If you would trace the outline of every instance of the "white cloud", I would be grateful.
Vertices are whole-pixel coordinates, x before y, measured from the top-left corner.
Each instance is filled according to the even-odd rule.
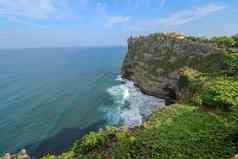
[[[130,22],[131,17],[129,16],[113,16],[109,18],[107,22],[107,24],[111,26],[115,24],[119,24],[128,22],[129,20]]]
[[[64,0],[0,0],[0,17],[4,17],[7,18],[12,17],[17,18],[36,19],[47,19],[51,17],[58,16],[59,13],[60,15],[60,9],[62,9],[63,8],[65,3]]]
[[[100,1],[96,3],[96,10],[97,16],[97,20],[99,20],[104,23],[102,24],[107,27],[112,27],[113,25],[126,23],[130,21],[131,19],[131,17],[129,16],[123,16],[117,15],[119,16],[113,16],[109,14],[108,9],[108,4],[104,1]]]
[[[182,10],[172,14],[172,15],[166,18],[164,18],[160,19],[158,23],[161,25],[166,26],[177,26],[188,23],[193,21],[198,20],[203,17],[207,16],[211,14],[222,10],[226,8],[223,6],[218,5],[214,4],[209,4],[207,5],[202,7],[198,7],[190,10]]]

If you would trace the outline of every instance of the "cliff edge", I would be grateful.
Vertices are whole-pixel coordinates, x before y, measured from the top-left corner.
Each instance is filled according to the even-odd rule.
[[[218,48],[215,44],[207,42],[209,40],[193,40],[190,38],[179,34],[173,33],[166,34],[160,33],[152,34],[148,36],[129,38],[128,43],[128,53],[124,61],[122,69],[123,78],[125,78],[134,81],[137,86],[146,94],[147,94],[162,98],[178,99],[181,98],[177,86],[177,82],[180,76],[179,73],[181,68],[188,67],[203,72],[212,73],[216,70],[222,69],[222,63],[224,48]]]

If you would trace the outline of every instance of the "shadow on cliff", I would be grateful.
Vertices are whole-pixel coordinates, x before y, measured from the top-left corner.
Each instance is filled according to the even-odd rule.
[[[83,129],[81,128],[69,128],[63,129],[58,133],[52,137],[48,138],[44,140],[39,143],[35,143],[28,145],[24,146],[24,148],[26,148],[28,152],[32,157],[33,158],[39,159],[42,156],[50,153],[51,154],[58,155],[65,151],[69,150],[70,147],[72,147],[74,142],[78,139],[79,139],[87,133],[91,131],[95,131],[104,126],[106,122],[106,121],[103,121],[103,120],[91,125],[88,127]]]

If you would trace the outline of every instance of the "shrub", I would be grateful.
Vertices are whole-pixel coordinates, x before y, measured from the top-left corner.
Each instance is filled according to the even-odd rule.
[[[48,155],[45,156],[40,159],[57,159],[57,157],[53,155],[48,154]]]
[[[117,131],[117,129],[112,127],[107,127],[104,129],[100,129],[99,132],[92,132],[85,136],[80,140],[76,142],[75,143],[73,148],[73,152],[76,154],[82,154],[86,153],[95,149],[97,149],[103,146],[114,137]]]
[[[205,37],[198,37],[190,36],[186,36],[186,39],[194,42],[206,42],[204,43],[210,42],[208,41],[210,40]]]
[[[59,156],[56,156],[48,154],[48,155],[41,157],[41,159],[74,159],[75,155],[73,151],[69,151],[65,153],[63,153]]]
[[[180,72],[180,77],[178,81],[178,87],[181,89],[185,88],[188,89],[186,88],[193,89],[200,89],[196,87],[199,85],[206,79],[205,76],[202,75],[202,73],[196,70],[189,68],[186,67],[186,68],[181,69]]]
[[[203,104],[209,106],[213,106],[221,108],[229,109],[233,109],[238,108],[238,81],[229,79],[219,79],[217,80],[209,83],[207,87],[205,88],[201,94],[201,99]]]
[[[64,153],[60,156],[59,155],[58,159],[73,159],[74,157],[74,152],[72,151],[68,151],[70,152]]]
[[[231,37],[233,38],[233,39],[236,43],[237,46],[238,42],[238,34],[235,35]]]
[[[114,145],[113,148],[113,155],[114,159],[133,159],[133,158],[131,154],[131,149],[133,145],[133,144],[136,140],[136,137],[131,134],[127,128],[124,128],[122,131],[118,131],[116,134],[116,138],[118,142],[118,144]]]
[[[105,143],[105,139],[103,135],[99,133],[91,132],[89,134],[84,137],[79,141],[75,143],[73,150],[74,152],[79,153],[85,153],[97,148],[99,148]]]
[[[127,128],[125,128],[121,131],[119,131],[116,133],[116,137],[117,141],[124,142],[122,141],[128,140],[129,134],[129,132]]]
[[[202,106],[203,102],[202,98],[200,98],[202,97],[198,95],[192,98],[192,103],[198,106]]]
[[[191,100],[193,101],[195,96],[196,96],[207,79],[205,75],[198,71],[190,68],[182,68],[180,72],[180,77],[177,84],[180,92],[181,92],[179,99],[184,102],[191,102]]]
[[[231,121],[226,120],[216,114],[212,114],[205,112],[199,111],[199,109],[194,107],[180,105],[178,106],[174,106],[168,107],[161,111],[156,112],[148,119],[147,124],[151,126],[147,128],[140,128],[133,134],[136,138],[135,142],[126,145],[121,143],[113,148],[113,153],[112,158],[117,159],[168,159],[172,158],[181,159],[224,159],[228,158],[237,152],[238,148],[237,144],[227,138],[231,132],[227,125],[230,127]]]
[[[226,74],[230,76],[237,76],[238,74],[238,53],[233,53],[231,54],[225,54],[224,62],[226,71]]]
[[[113,138],[113,136],[114,138],[117,131],[117,129],[113,127],[108,126],[103,129],[100,129],[99,132],[101,134],[104,136],[105,136],[106,139],[109,140]]]
[[[80,159],[104,159],[100,156],[94,156],[84,155],[79,158]]]
[[[224,36],[220,37],[215,37],[210,40],[215,43],[220,47],[234,47],[236,43],[236,41],[232,38]]]

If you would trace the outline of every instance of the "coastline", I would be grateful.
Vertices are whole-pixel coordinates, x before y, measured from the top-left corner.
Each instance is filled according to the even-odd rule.
[[[114,86],[108,89],[107,91],[110,95],[113,101],[112,100],[113,104],[111,105],[115,107],[108,106],[104,107],[104,113],[106,113],[106,121],[107,119],[109,125],[112,124],[112,126],[121,127],[128,127],[132,128],[138,126],[140,126],[143,122],[145,118],[146,118],[155,111],[165,106],[166,104],[165,100],[152,96],[143,93],[140,88],[135,85],[133,81],[128,80],[124,78],[123,79],[121,74],[116,79],[116,81],[118,81],[122,84]]]
[[[123,94],[120,94],[124,98],[120,99],[125,101],[118,103],[120,103],[119,107],[124,107],[121,109],[125,109],[118,112],[120,114],[113,114],[122,119],[120,120],[126,120],[126,123],[118,122],[115,127],[119,130],[123,130],[125,127],[132,131],[141,126],[149,117],[153,112],[158,111],[163,108],[167,106],[165,100],[146,94],[138,87],[131,81],[121,77],[123,75],[118,75],[115,81],[120,81],[121,85],[115,85],[107,90],[111,89],[114,87],[119,87],[123,85]],[[113,125],[112,121],[104,119],[106,120],[93,125],[86,129],[76,128],[68,129],[64,129],[60,132],[52,137],[44,140],[39,145],[35,147],[35,144],[27,145],[24,147],[29,155],[32,159],[36,159],[47,154],[50,152],[54,155],[59,155],[64,152],[68,150],[68,148],[72,146],[75,140],[79,139],[90,132],[105,128],[108,125]],[[124,108],[129,108],[125,105],[127,101],[129,97],[130,102],[134,101],[128,110]],[[16,150],[13,154],[18,152],[21,150]],[[108,92],[112,97],[114,96],[108,91]],[[118,94],[113,94],[116,96],[118,96]],[[134,114],[132,112],[138,112]],[[61,146],[55,146],[59,144]],[[140,101],[138,104],[138,100]]]

